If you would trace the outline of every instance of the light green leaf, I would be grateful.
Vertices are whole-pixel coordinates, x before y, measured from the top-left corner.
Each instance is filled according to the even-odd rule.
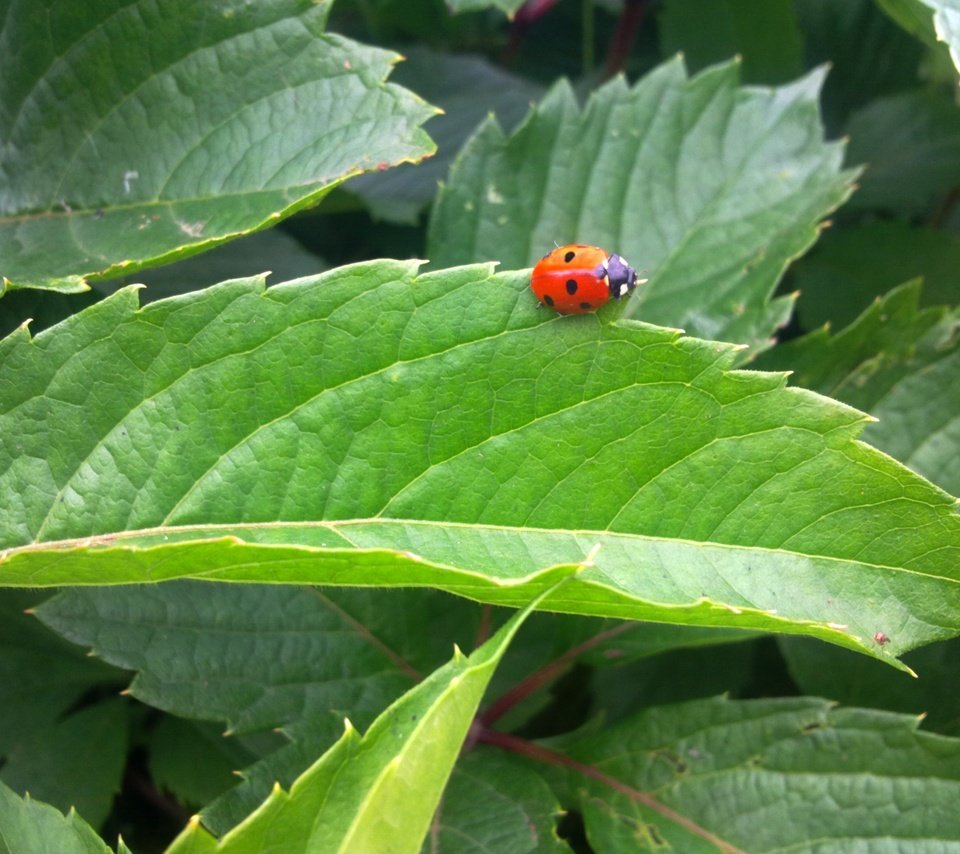
[[[853,173],[840,171],[841,146],[823,141],[816,102],[823,74],[818,72],[790,86],[771,90],[738,87],[738,65],[719,66],[688,80],[679,60],[660,66],[631,89],[618,77],[593,94],[582,111],[568,85],[558,84],[516,133],[506,138],[495,121],[488,121],[464,148],[438,198],[430,226],[428,256],[439,265],[495,259],[510,267],[531,264],[557,243],[586,242],[620,252],[651,279],[632,296],[627,312],[650,322],[682,327],[696,335],[761,345],[790,314],[791,298],[769,299],[787,263],[814,243],[817,221],[842,202],[850,190]]]
[[[24,329],[0,343],[0,528],[2,584],[31,586],[155,582],[179,577],[284,583],[435,587],[480,601],[518,606],[543,589],[536,574],[555,564],[578,563],[596,551],[592,567],[544,604],[552,610],[630,619],[807,633],[884,656],[957,633],[960,608],[957,568],[960,524],[952,499],[855,439],[866,416],[813,394],[785,387],[784,376],[732,370],[736,348],[632,322],[610,323],[613,313],[562,319],[536,309],[524,272],[494,275],[483,265],[415,276],[415,262],[370,262],[264,291],[260,280],[230,282],[202,293],[136,307],[134,292],[122,292],[32,340]],[[879,629],[893,639],[882,651],[871,639]]]
[[[901,217],[926,211],[932,202],[960,183],[960,112],[952,98],[925,91],[897,95],[878,99],[852,116],[846,131],[850,138],[847,162],[867,165],[860,188],[849,201],[852,208],[885,210]]]
[[[938,39],[948,46],[955,65],[960,71],[960,2],[956,0],[919,0],[934,11],[934,26]]]
[[[0,780],[0,844],[5,852],[29,854],[54,851],[58,854],[112,854],[111,850],[86,822],[73,809],[65,816],[52,806],[32,799],[28,796],[22,799]]]
[[[27,793],[62,810],[74,808],[94,827],[100,827],[108,816],[115,795],[119,791],[128,747],[129,707],[124,701],[113,699],[77,711],[31,739],[21,741],[8,755],[0,773],[0,778],[18,793]]]
[[[661,11],[658,29],[663,56],[681,52],[692,71],[698,71],[707,66],[739,56],[743,58],[743,76],[746,81],[766,84],[783,83],[800,75],[802,71],[803,41],[792,0],[767,0],[761,5],[749,0],[667,0]]]
[[[281,851],[418,851],[421,845],[490,678],[522,622],[536,605],[536,598],[468,658],[455,649],[454,658],[388,707],[361,737],[347,720],[345,735],[293,784],[288,794],[278,787],[258,810],[219,841],[216,851],[262,851],[268,847]],[[577,570],[575,566],[563,566],[542,574],[546,591],[552,589]],[[182,834],[186,839],[203,832],[194,824]],[[168,854],[180,854],[179,842],[175,842]]]
[[[161,13],[145,0],[77,5],[68,16],[58,13],[52,0],[10,0],[2,25],[0,63],[0,252],[4,287],[36,287],[72,292],[86,288],[86,279],[115,277],[202,251],[246,232],[261,229],[316,201],[348,177],[388,165],[423,159],[433,148],[419,125],[435,111],[406,90],[383,83],[397,56],[323,32],[331,2],[285,0],[264,4],[241,4],[228,0],[198,4],[182,0],[165,4]]]
[[[960,844],[960,740],[917,732],[918,718],[860,709],[833,708],[827,701],[810,698],[734,702],[721,698],[650,710],[598,733],[561,739],[561,749],[607,778],[617,789],[572,770],[566,777],[584,818],[589,843],[598,851],[661,850],[666,847],[683,852],[812,850],[879,850],[925,852],[957,851]],[[673,817],[651,807],[650,796]]]
[[[447,7],[454,13],[460,13],[483,10],[490,8],[495,8],[502,11],[511,19],[523,4],[526,0],[446,0]]]
[[[918,310],[919,282],[900,287],[878,301],[846,329],[831,337],[825,328],[781,346],[762,357],[764,367],[795,368],[797,381],[871,412],[879,421],[868,426],[864,438],[954,494],[960,494],[960,311],[941,308]]]

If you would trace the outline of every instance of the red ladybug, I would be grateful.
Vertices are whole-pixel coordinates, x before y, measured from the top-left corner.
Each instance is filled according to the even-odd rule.
[[[557,248],[546,254],[534,267],[531,279],[531,287],[538,301],[564,315],[593,312],[608,302],[611,297],[618,299],[629,294],[637,285],[647,281],[638,278],[635,270],[618,254],[609,254],[599,247],[582,244],[568,244]]]

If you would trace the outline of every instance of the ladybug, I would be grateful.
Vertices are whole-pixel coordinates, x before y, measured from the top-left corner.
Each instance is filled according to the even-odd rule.
[[[596,311],[613,297],[618,300],[647,280],[638,278],[635,270],[619,254],[609,254],[599,247],[582,244],[568,244],[549,251],[534,267],[531,278],[531,287],[539,302],[563,315],[580,314]]]

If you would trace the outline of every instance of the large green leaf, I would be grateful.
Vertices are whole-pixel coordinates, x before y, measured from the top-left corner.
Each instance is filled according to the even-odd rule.
[[[337,852],[368,851],[418,852],[490,678],[522,622],[535,606],[534,600],[467,658],[457,648],[453,659],[409,691],[380,715],[361,738],[348,719],[344,736],[295,782],[288,793],[278,787],[256,812],[221,839],[215,850],[227,852],[262,851],[267,844],[276,850]],[[208,833],[192,823],[169,851],[194,850],[194,837]],[[562,583],[577,567],[567,565],[544,574],[545,590]]]
[[[160,9],[145,0],[64,6],[52,0],[7,0],[0,35],[0,256],[5,287],[39,287],[70,291],[85,289],[87,277],[113,277],[191,254],[244,233],[262,228],[319,199],[349,176],[428,155],[433,147],[419,125],[435,111],[409,92],[383,82],[397,56],[323,32],[331,2],[290,0],[261,4],[176,0]]]
[[[697,335],[761,345],[789,315],[791,298],[769,299],[786,264],[814,243],[817,222],[849,194],[853,173],[841,171],[842,148],[823,141],[816,105],[822,73],[778,89],[739,88],[737,64],[722,65],[688,80],[679,59],[667,63],[630,88],[618,77],[593,94],[582,111],[568,85],[558,84],[516,133],[506,138],[495,121],[488,121],[464,148],[438,198],[431,221],[428,256],[439,265],[496,259],[508,266],[529,265],[557,243],[580,241],[619,251],[651,278],[631,299],[629,312],[650,322],[680,326]]]
[[[536,573],[595,553],[593,566],[544,603],[553,611],[809,634],[884,656],[957,633],[960,590],[956,582],[960,524],[951,498],[856,440],[866,416],[813,394],[786,387],[783,375],[733,371],[736,348],[633,322],[612,322],[615,309],[571,320],[537,310],[524,273],[492,274],[487,265],[416,276],[416,262],[371,262],[264,290],[260,279],[241,281],[137,308],[135,292],[122,292],[32,339],[24,329],[0,342],[0,528],[2,584],[31,586],[152,582],[180,577],[270,582],[438,587],[477,600],[517,606],[543,588]],[[892,639],[883,649],[871,639],[880,630]]]
[[[602,782],[575,769],[568,772],[570,795],[582,811],[589,841],[597,851],[661,850],[665,847],[684,852],[714,852],[718,850],[763,851],[815,850],[955,851],[960,841],[960,740],[917,732],[918,718],[858,709],[833,708],[827,701],[810,698],[733,702],[721,698],[650,710],[619,725],[595,733],[565,738],[561,743],[566,753],[603,777]],[[649,796],[674,813],[669,815],[650,807]]]

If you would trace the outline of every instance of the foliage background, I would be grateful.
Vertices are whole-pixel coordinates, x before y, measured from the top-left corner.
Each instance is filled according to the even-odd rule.
[[[45,31],[70,43],[70,20],[55,2],[30,16],[7,0],[0,156],[3,368],[5,584],[0,600],[0,745],[4,819],[50,830],[51,814],[21,812],[41,801],[76,813],[112,845],[119,835],[136,851],[163,850],[197,810],[217,835],[240,823],[280,778],[286,786],[342,734],[344,715],[360,730],[450,657],[452,643],[471,651],[518,607],[546,588],[545,565],[580,563],[601,530],[630,536],[604,539],[595,567],[554,593],[551,611],[529,616],[490,682],[483,744],[458,760],[428,843],[435,850],[625,850],[629,846],[722,847],[609,785],[612,776],[747,851],[806,845],[822,830],[839,849],[884,828],[906,844],[960,846],[956,816],[960,722],[955,494],[960,493],[960,356],[957,345],[960,239],[960,136],[956,60],[960,12],[949,2],[894,0],[625,0],[506,3],[381,0],[262,4],[256,21],[229,12],[208,30],[178,5],[153,18],[143,3],[136,38],[110,18],[81,39],[76,66],[43,68]],[[196,449],[271,412],[251,410],[216,366],[222,343],[275,341],[276,353],[243,381],[291,395],[339,387],[333,362],[384,382],[337,399],[303,429],[351,436],[320,495],[284,468],[305,446],[281,435],[210,477]],[[700,337],[749,345],[742,352],[649,326],[559,326],[530,305],[520,271],[556,241],[576,238],[620,250],[652,278],[626,314]],[[710,449],[718,436],[735,442],[632,506],[607,485],[664,449]],[[468,487],[481,482],[468,454],[489,411],[524,428],[553,416],[541,435],[498,446],[501,479],[474,513]],[[197,386],[169,404],[140,374],[157,329],[191,353]],[[296,549],[349,545],[363,555],[336,556],[378,588],[396,576],[430,589],[351,589]],[[41,489],[35,460],[69,466],[89,429],[104,443],[80,478]],[[462,465],[399,489],[384,475],[421,452]],[[720,397],[714,412],[692,396],[631,398],[669,375]],[[209,584],[193,580],[108,588],[85,585],[194,576],[199,565],[241,581],[287,580],[287,585]],[[193,551],[143,528],[224,523]],[[877,417],[795,393],[742,368],[795,371],[790,381]],[[330,270],[305,300],[297,287],[266,289],[258,279],[207,287],[271,270],[270,284]],[[382,524],[257,531],[241,523],[367,519]],[[531,745],[546,746],[607,775],[607,783],[537,757]],[[114,416],[139,410],[157,459],[138,467],[137,422]],[[36,112],[10,112],[32,72],[42,79]],[[84,144],[89,101],[121,104]],[[71,539],[71,564],[17,546]],[[287,339],[291,313],[335,320]],[[796,544],[796,563],[757,558],[757,549]],[[580,419],[569,414],[586,390],[603,401]],[[864,425],[863,439],[931,483],[852,443]],[[540,459],[536,444],[556,441],[559,422],[567,446]],[[537,413],[522,410],[539,378],[547,378]],[[282,564],[265,558],[264,543],[291,547]],[[144,362],[124,364],[124,341],[136,341]],[[230,79],[228,94],[203,86],[216,71]],[[425,276],[411,262],[369,263],[381,258],[430,259]],[[189,48],[201,30],[216,62]],[[653,413],[625,431],[619,412]],[[148,166],[114,171],[144,149]],[[827,800],[848,806],[833,814],[809,807]],[[428,331],[404,340],[399,319]],[[473,394],[477,375],[501,396]],[[193,292],[195,301],[137,306]],[[830,501],[835,527],[815,526]],[[106,544],[82,538],[133,531]],[[422,358],[408,377],[389,369]],[[257,491],[269,474],[274,505]],[[897,655],[920,679],[890,667]],[[759,423],[771,437],[744,438]],[[512,541],[497,526],[523,528]]]

